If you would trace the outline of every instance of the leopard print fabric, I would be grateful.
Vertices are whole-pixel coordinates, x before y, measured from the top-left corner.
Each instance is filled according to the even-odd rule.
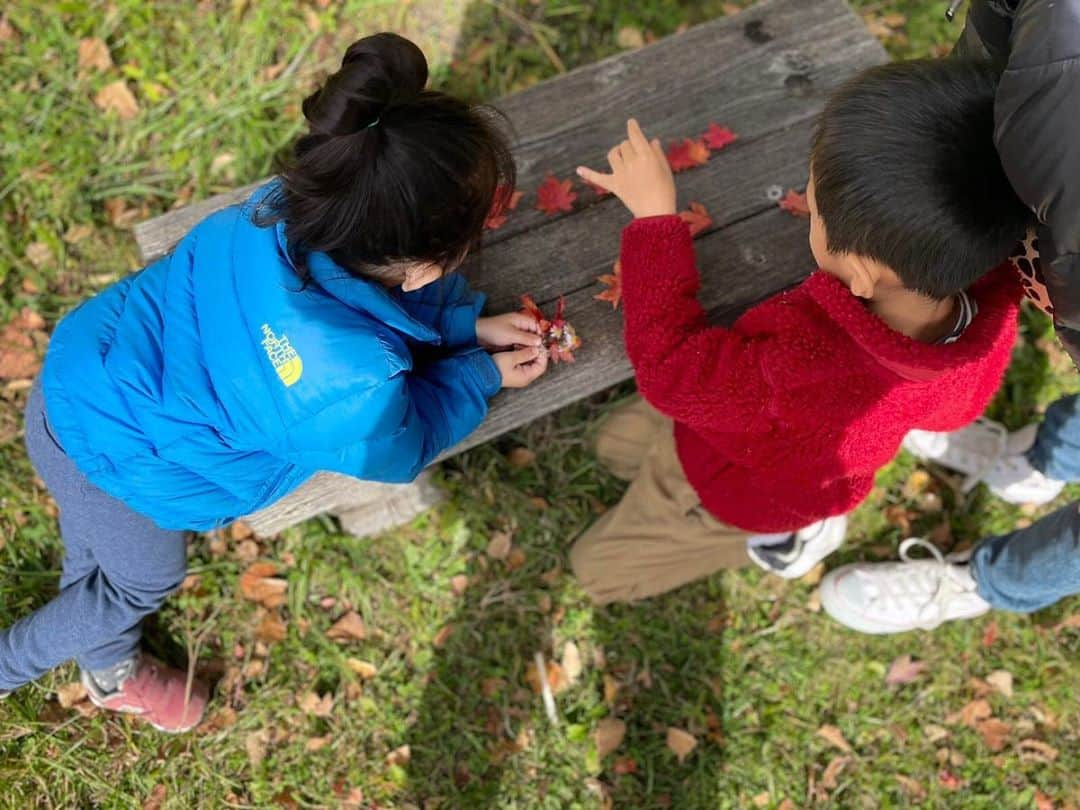
[[[1046,285],[1042,274],[1039,249],[1039,242],[1035,229],[1029,229],[1025,239],[1018,244],[1010,258],[1010,260],[1017,271],[1027,297],[1041,310],[1052,317],[1054,313],[1054,307],[1050,300]]]

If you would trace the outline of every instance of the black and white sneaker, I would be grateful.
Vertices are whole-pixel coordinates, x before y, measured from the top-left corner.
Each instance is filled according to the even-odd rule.
[[[748,538],[747,551],[752,561],[765,570],[786,579],[796,579],[805,575],[826,557],[842,545],[845,538],[847,523],[847,516],[841,515],[823,520],[789,535],[778,542],[775,535],[758,535]]]

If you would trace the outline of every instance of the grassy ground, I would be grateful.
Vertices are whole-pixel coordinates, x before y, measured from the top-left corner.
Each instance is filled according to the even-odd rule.
[[[674,808],[835,806],[840,807],[1062,807],[1080,795],[1077,684],[1080,631],[1059,625],[1080,612],[1076,598],[1029,618],[1003,614],[925,634],[879,639],[849,634],[816,612],[812,583],[784,583],[749,572],[724,574],[637,607],[593,610],[564,569],[567,545],[621,490],[597,465],[587,446],[597,421],[625,389],[566,410],[446,465],[447,505],[405,530],[377,538],[343,538],[329,522],[314,521],[274,539],[202,537],[192,545],[191,582],[147,630],[150,647],[173,662],[194,658],[202,675],[218,681],[210,722],[197,734],[172,739],[127,720],[60,705],[76,672],[68,666],[0,703],[0,807],[359,807]],[[0,129],[0,324],[27,306],[51,323],[74,302],[136,266],[131,222],[264,174],[297,131],[297,101],[355,34],[389,26],[416,35],[437,63],[437,83],[476,98],[489,98],[741,5],[707,0],[476,2],[446,0],[313,2],[104,3],[13,0],[0,13],[0,77],[6,105]],[[949,548],[1029,521],[1038,515],[997,503],[982,490],[965,497],[937,470],[926,475],[903,457],[882,474],[839,559],[890,558],[909,525]],[[41,604],[54,591],[60,554],[52,507],[34,480],[19,443],[22,383],[0,388],[0,626]],[[1043,319],[1028,312],[1014,367],[993,411],[1015,427],[1079,383]],[[943,1],[858,2],[895,56],[941,53],[958,31],[941,19]],[[275,561],[289,583],[282,639],[258,607],[237,596],[237,576],[255,558]],[[535,651],[566,664],[570,641],[580,653],[582,672],[557,695],[562,723],[552,728],[526,677]],[[986,677],[999,669],[1013,675],[1012,695],[991,690],[985,698],[1007,733],[1000,747],[951,716],[987,691]],[[130,120],[103,114],[92,101],[105,86],[124,78],[140,110]],[[624,720],[627,736],[614,754],[599,760],[592,733],[605,717]],[[327,640],[329,625],[350,608],[364,617],[366,638],[343,645]],[[926,671],[907,686],[886,687],[883,675],[905,653],[926,662]],[[104,38],[113,64],[78,68],[79,39]],[[664,743],[669,726],[694,734],[698,746],[681,764]],[[510,532],[515,551],[497,560],[484,551],[496,532]],[[835,725],[850,751],[817,733]],[[523,465],[519,447],[536,452]]]

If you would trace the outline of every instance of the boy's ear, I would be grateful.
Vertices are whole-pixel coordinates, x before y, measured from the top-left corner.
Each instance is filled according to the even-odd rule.
[[[869,299],[873,298],[879,277],[879,271],[876,263],[861,256],[849,253],[846,257],[850,273],[849,280],[849,288],[852,294],[859,298]]]

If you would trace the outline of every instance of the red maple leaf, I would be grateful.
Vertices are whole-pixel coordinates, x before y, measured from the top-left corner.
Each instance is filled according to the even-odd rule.
[[[688,210],[679,212],[679,217],[689,225],[691,236],[694,237],[711,226],[713,222],[703,204],[696,202],[691,202]]]
[[[573,184],[572,179],[560,180],[549,173],[537,191],[537,208],[550,216],[562,211],[570,213],[573,209],[573,203],[579,196],[572,190]]]
[[[778,207],[794,216],[809,218],[810,212],[805,193],[801,193],[797,192],[793,189],[789,189],[783,198],[778,201]]]
[[[722,149],[729,145],[738,139],[738,135],[733,132],[730,128],[720,126],[714,122],[710,122],[708,129],[702,137],[703,142],[711,150],[717,151]]]
[[[507,212],[515,209],[523,196],[523,192],[513,190],[507,186],[501,185],[497,189],[492,205],[484,224],[484,229],[494,230],[503,226],[508,219]]]
[[[540,329],[544,346],[548,351],[552,362],[556,364],[560,362],[575,362],[574,352],[581,346],[581,341],[573,327],[564,319],[565,299],[560,295],[554,317],[549,320],[530,296],[524,294],[521,298],[524,313],[533,317]]]
[[[692,140],[685,137],[681,142],[677,142],[670,145],[666,153],[669,164],[673,172],[679,172],[694,168],[707,162],[709,158],[709,149],[702,140]]]
[[[615,261],[612,274],[602,274],[596,278],[602,284],[607,285],[607,289],[593,296],[595,300],[610,302],[613,309],[618,309],[621,299],[621,261]]]

